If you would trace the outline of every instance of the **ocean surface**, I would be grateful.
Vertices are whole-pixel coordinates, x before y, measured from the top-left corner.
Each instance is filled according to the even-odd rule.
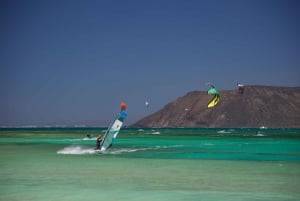
[[[105,152],[99,152],[94,150],[97,135],[105,133],[105,128],[21,128],[17,129],[1,128],[0,133],[0,201],[58,201],[95,201],[99,200],[128,201],[200,201],[300,201],[300,129],[188,129],[184,128],[176,129],[133,129],[125,128],[121,130],[113,146]]]

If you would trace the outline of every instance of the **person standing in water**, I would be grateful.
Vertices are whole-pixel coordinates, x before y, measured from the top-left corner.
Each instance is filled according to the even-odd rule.
[[[99,135],[96,141],[96,149],[95,147],[96,150],[100,149],[100,146],[103,139],[102,135]]]

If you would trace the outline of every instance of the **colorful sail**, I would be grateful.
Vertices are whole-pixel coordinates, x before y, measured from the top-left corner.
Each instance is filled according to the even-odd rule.
[[[214,96],[208,104],[208,106],[206,107],[211,108],[217,105],[220,100],[220,97],[219,92],[212,84],[211,87],[207,92],[209,95],[214,95]]]
[[[105,151],[107,149],[111,147],[119,132],[127,116],[127,114],[125,111],[126,107],[126,103],[124,102],[122,102],[121,105],[121,111],[111,125],[107,130],[104,136],[104,138],[102,142],[101,143],[100,148],[101,146],[101,151]]]

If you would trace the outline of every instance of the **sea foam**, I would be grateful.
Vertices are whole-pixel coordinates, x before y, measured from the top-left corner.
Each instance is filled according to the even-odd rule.
[[[57,151],[57,154],[70,154],[77,155],[88,154],[92,154],[96,153],[96,150],[89,148],[83,148],[79,146],[69,146],[71,147],[66,147],[61,150]]]

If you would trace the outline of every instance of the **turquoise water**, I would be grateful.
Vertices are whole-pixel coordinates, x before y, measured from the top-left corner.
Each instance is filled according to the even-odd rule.
[[[60,128],[36,129],[0,129],[0,200],[29,200],[33,201],[42,200],[62,200],[66,201],[83,200],[173,200],[235,201],[240,200],[271,201],[293,201],[300,200],[300,129],[150,129],[122,129],[112,148],[102,153],[94,150],[97,135],[106,129],[88,128],[78,128],[74,129]],[[88,133],[93,138],[87,138]]]

